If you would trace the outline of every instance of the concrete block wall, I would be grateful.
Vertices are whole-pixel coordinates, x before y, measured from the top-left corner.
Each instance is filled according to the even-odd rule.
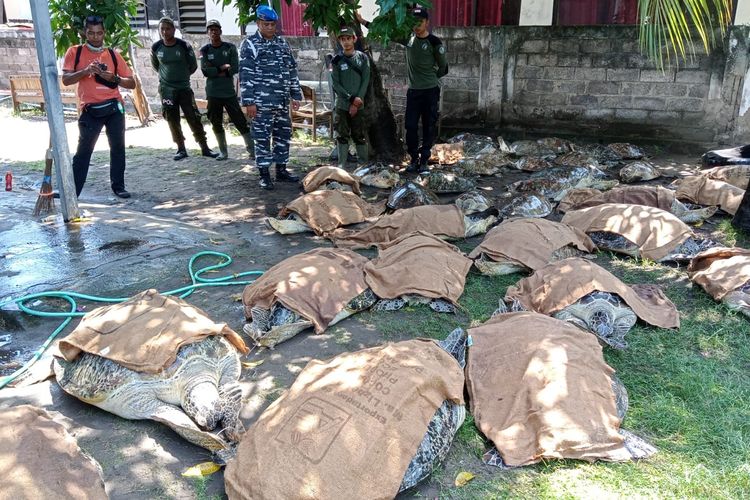
[[[39,70],[38,59],[36,54],[34,34],[33,30],[18,30],[14,29],[0,28],[0,88],[6,89],[10,89],[9,76],[26,73],[39,74]]]
[[[707,55],[699,49],[695,58],[676,67],[660,71],[639,52],[636,28],[628,25],[602,27],[544,28],[515,29],[517,38],[514,48],[513,91],[503,104],[503,122],[521,128],[533,127],[552,134],[557,130],[569,130],[573,124],[579,131],[594,135],[676,139],[692,142],[712,142],[718,132],[716,110],[711,107],[713,97],[718,96],[723,78],[725,58],[722,54]]]

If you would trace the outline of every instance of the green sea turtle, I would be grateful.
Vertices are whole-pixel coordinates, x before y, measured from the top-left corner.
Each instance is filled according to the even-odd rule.
[[[471,156],[477,154],[488,146],[495,147],[495,141],[491,138],[492,137],[465,132],[455,135],[446,142],[451,143],[455,143],[462,142],[464,146],[464,152],[465,156]]]
[[[724,296],[721,300],[730,310],[742,313],[746,316],[750,317],[750,279],[741,286],[736,288]]]
[[[400,178],[399,174],[391,166],[378,163],[373,163],[359,168],[354,171],[353,175],[358,178],[361,184],[382,189],[390,189],[399,183]]]
[[[295,234],[305,232],[313,232],[313,229],[296,213],[292,212],[283,219],[271,217],[266,217],[264,220],[265,224],[270,228],[284,235]]]
[[[543,157],[549,159],[554,158],[557,154],[557,152],[549,146],[541,144],[537,141],[531,140],[522,140],[511,143],[509,147],[511,152],[516,156],[530,156]]]
[[[619,153],[608,146],[596,143],[586,144],[572,146],[572,150],[583,154],[596,161],[601,164],[608,165],[613,165],[619,162],[623,159]]]
[[[615,253],[621,253],[636,258],[640,258],[640,250],[638,246],[620,234],[606,231],[593,231],[587,233],[593,242],[602,250],[608,250]],[[691,236],[682,243],[672,250],[665,256],[658,260],[658,262],[685,262],[690,260],[699,253],[719,245],[719,244],[709,239],[702,238],[695,236]]]
[[[245,324],[243,330],[253,341],[257,345],[269,348],[273,348],[278,344],[295,336],[304,330],[313,326],[312,322],[302,317],[279,302],[274,302],[268,310],[255,305],[251,310],[252,322]],[[371,307],[378,299],[369,288],[348,302],[327,326],[331,326],[352,315]]]
[[[647,442],[642,438],[627,430],[620,427],[619,432],[624,441],[623,444],[630,454],[633,459],[642,459],[650,457],[657,452],[656,448]],[[614,395],[617,415],[622,423],[629,408],[629,397],[626,389],[623,383],[616,375],[611,375],[611,387]],[[496,447],[492,447],[491,449],[484,453],[482,459],[485,464],[503,469],[507,469],[511,468],[504,463],[501,456]]]
[[[562,154],[567,153],[571,151],[571,146],[569,141],[554,137],[546,137],[546,138],[537,139],[537,143],[541,145],[542,147],[547,148],[552,151],[556,154]]]
[[[474,264],[481,274],[489,276],[498,276],[528,271],[527,267],[515,260],[509,259],[505,259],[493,260],[482,253],[474,260]],[[589,254],[579,249],[572,245],[567,245],[555,250],[551,255],[549,259],[550,263],[574,257],[590,258]]]
[[[470,155],[465,155],[463,159],[459,160],[455,165],[464,172],[473,175],[489,176],[494,175],[500,171],[502,167],[513,164],[509,154],[499,152],[493,145],[487,145],[485,148],[474,154]]]
[[[465,406],[445,400],[436,411],[429,423],[428,428],[414,456],[408,466],[399,489],[401,492],[413,487],[429,476],[447,455],[456,433],[464,422],[466,413]],[[461,368],[465,368],[466,362],[466,348],[468,340],[466,332],[458,327],[443,340],[436,343],[458,361]]]
[[[602,342],[616,349],[623,349],[627,347],[624,337],[637,322],[637,316],[629,306],[616,294],[600,291],[594,291],[582,297],[575,302],[556,312],[552,316],[558,319],[569,322],[596,335]],[[508,303],[501,299],[498,307],[493,315],[527,310],[518,300],[513,300]]]
[[[401,309],[407,305],[428,305],[434,312],[449,313],[455,313],[456,309],[452,303],[443,299],[430,298],[414,294],[408,294],[392,299],[380,299],[372,306],[372,310],[380,312],[391,311],[395,311]]]
[[[750,178],[750,165],[730,165],[726,166],[719,166],[703,171],[710,179],[720,180],[737,187],[741,189],[747,189]]]
[[[436,193],[462,193],[474,189],[476,185],[475,182],[455,171],[433,171],[426,175],[420,175],[417,181],[422,186],[427,188]]]
[[[387,200],[386,205],[388,209],[394,210],[413,207],[416,206],[441,204],[436,195],[428,189],[412,181],[409,181],[401,185],[393,188]]]
[[[600,169],[602,166],[599,161],[589,154],[579,151],[573,151],[557,156],[553,161],[554,165],[565,167],[582,167]]]
[[[537,192],[549,199],[560,201],[569,189],[591,187],[603,190],[609,190],[619,182],[605,180],[606,174],[597,168],[587,167],[556,167],[551,169],[532,174],[530,178],[512,183],[510,189],[519,193]]]
[[[553,167],[553,164],[545,158],[532,156],[526,156],[517,160],[513,163],[513,167],[516,169],[527,172],[536,172],[549,169]]]
[[[217,460],[223,460],[231,454],[244,429],[239,417],[242,394],[238,381],[241,371],[239,352],[224,336],[216,335],[179,347],[175,361],[159,373],[136,372],[110,360],[90,353],[81,353],[73,362],[55,357],[53,366],[58,383],[63,390],[81,400],[126,419],[151,419],[167,425],[188,441],[214,452]],[[219,433],[206,432],[219,428]]]
[[[622,159],[627,160],[643,159],[646,155],[645,152],[639,147],[635,145],[628,143],[610,143],[607,147],[614,152],[619,155]]]
[[[553,210],[553,206],[542,194],[535,192],[528,192],[518,193],[508,192],[498,197],[499,212],[505,218],[525,218],[529,217],[538,218],[543,218],[549,215]]]
[[[661,176],[661,172],[659,168],[647,161],[634,161],[626,164],[619,172],[620,180],[625,183],[633,183],[643,181],[647,181],[655,179]]]
[[[464,214],[472,214],[486,211],[491,209],[492,205],[488,198],[483,194],[477,191],[469,191],[461,195],[455,200],[455,204],[459,207]]]

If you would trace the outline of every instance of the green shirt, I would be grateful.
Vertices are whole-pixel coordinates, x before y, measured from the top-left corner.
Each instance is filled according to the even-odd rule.
[[[200,49],[201,55],[201,67],[202,73],[207,77],[205,90],[207,97],[227,98],[236,97],[236,93],[233,75],[237,74],[239,66],[239,61],[237,47],[229,42],[222,42],[219,47],[214,47],[211,43],[207,44]],[[227,70],[221,71],[217,69],[225,64],[230,64],[231,67]]]
[[[355,97],[363,99],[367,91],[370,78],[370,66],[368,56],[359,51],[355,51],[351,57],[341,54],[337,55],[333,61],[333,67],[332,76],[333,88],[336,95],[336,103],[335,108],[340,109],[347,110]]]
[[[447,73],[447,61],[444,46],[439,38],[431,34],[424,38],[419,38],[414,35],[411,36],[406,44],[406,53],[408,76],[408,85],[410,89],[429,89],[439,86],[439,78]]]
[[[159,74],[159,88],[162,98],[170,98],[176,90],[190,89],[190,75],[197,70],[197,60],[191,46],[183,40],[177,38],[173,46],[166,46],[161,40],[153,44],[151,51],[151,65]]]

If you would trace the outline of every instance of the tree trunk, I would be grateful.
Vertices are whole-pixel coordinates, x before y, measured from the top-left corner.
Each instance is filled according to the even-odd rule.
[[[747,234],[750,234],[750,189],[746,189],[745,193],[738,209],[731,223],[734,228],[742,231]]]

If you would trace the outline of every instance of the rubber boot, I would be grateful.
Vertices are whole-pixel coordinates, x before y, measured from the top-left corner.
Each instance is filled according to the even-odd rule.
[[[290,173],[286,168],[286,164],[276,164],[276,176],[275,178],[277,182],[299,182],[299,177]]]
[[[274,190],[274,185],[271,179],[268,167],[260,167],[259,170],[260,177],[260,181],[259,185],[262,189],[269,190]]]
[[[201,150],[201,151],[202,156],[213,158],[217,158],[219,155],[219,153],[214,152],[210,149],[205,141],[199,143]]]
[[[364,164],[368,162],[369,158],[369,152],[367,144],[355,145],[359,164]]]
[[[215,133],[218,145],[220,152],[216,159],[220,161],[226,160],[229,158],[228,153],[228,148],[226,140],[226,136],[223,131],[220,133]]]
[[[173,158],[175,161],[179,161],[189,156],[188,155],[186,151],[184,141],[182,142],[178,142],[177,145],[177,150]]]
[[[348,143],[337,143],[337,166],[343,169],[346,165],[348,153],[349,148]]]
[[[241,135],[245,143],[247,152],[249,153],[249,159],[255,159],[254,143],[254,139],[251,132],[246,132],[248,133]]]

